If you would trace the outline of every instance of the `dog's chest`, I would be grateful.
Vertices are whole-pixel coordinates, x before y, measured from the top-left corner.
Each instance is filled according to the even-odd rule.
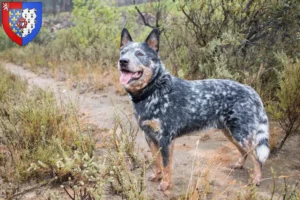
[[[145,133],[154,134],[156,135],[162,133],[167,127],[168,129],[168,124],[170,123],[167,116],[173,111],[171,111],[171,107],[175,103],[171,101],[168,95],[164,95],[160,96],[157,94],[153,94],[150,99],[149,97],[147,100],[134,105],[135,115],[137,121],[140,127]]]
[[[162,115],[167,113],[170,109],[170,105],[171,107],[174,103],[170,97],[169,95],[161,95],[158,90],[157,92],[156,92],[144,101],[139,103],[140,104],[135,105],[135,112],[142,117],[149,118],[158,118],[162,117]]]

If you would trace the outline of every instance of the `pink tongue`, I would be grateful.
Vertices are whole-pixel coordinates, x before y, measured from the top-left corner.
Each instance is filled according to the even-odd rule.
[[[134,74],[130,72],[122,72],[120,78],[121,85],[122,84],[124,85],[128,83]]]

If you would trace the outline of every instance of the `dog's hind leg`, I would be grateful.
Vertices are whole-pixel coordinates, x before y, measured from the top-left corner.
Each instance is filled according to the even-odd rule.
[[[268,144],[268,140],[263,137],[264,135],[257,138],[253,142],[253,138],[245,137],[244,141],[243,142],[243,147],[231,136],[231,132],[227,131],[225,134],[235,145],[241,153],[242,157],[240,159],[234,166],[234,168],[240,167],[241,168],[244,164],[247,156],[248,154],[251,158],[254,166],[254,176],[252,180],[252,183],[257,185],[258,186],[260,184],[262,175],[262,164],[269,152]],[[235,127],[235,130],[242,131],[246,131],[239,127]]]
[[[239,144],[238,143],[233,137],[230,131],[226,129],[224,129],[223,132],[226,137],[234,144],[239,151],[241,155],[240,155],[239,159],[235,164],[231,164],[229,167],[233,169],[242,169],[246,161],[248,155],[246,150]]]
[[[163,176],[162,180],[159,186],[158,185],[158,190],[164,191],[168,189],[171,189],[172,185],[172,163],[173,157],[174,141],[171,141],[171,143],[166,145],[165,144],[161,145],[161,150],[163,162],[163,171],[162,169]]]
[[[162,157],[160,152],[159,145],[152,141],[149,141],[148,144],[149,146],[153,157],[157,157],[155,159],[155,170],[153,174],[148,178],[148,180],[156,182],[161,180],[162,176],[162,168],[163,170],[162,161]]]
[[[253,162],[254,166],[254,176],[252,180],[252,184],[256,184],[254,185],[259,186],[261,181],[262,173],[262,165],[257,158],[254,153],[254,150],[252,150],[252,153],[251,151],[250,156]]]

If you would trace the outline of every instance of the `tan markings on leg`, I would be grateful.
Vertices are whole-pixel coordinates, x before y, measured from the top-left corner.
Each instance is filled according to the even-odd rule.
[[[163,174],[163,178],[160,184],[158,189],[162,191],[173,188],[172,187],[172,169],[173,153],[174,145],[174,141],[172,141],[172,142],[169,146],[169,158],[168,165],[162,170]]]
[[[241,155],[239,158],[239,159],[236,163],[229,166],[230,168],[237,169],[242,169],[245,163],[247,156],[247,151],[243,148],[238,143],[233,137],[230,131],[225,129],[224,128],[223,132],[226,137],[234,144],[239,151]]]
[[[254,176],[252,182],[252,183],[257,185],[258,186],[260,185],[262,174],[262,167],[261,165],[254,154],[253,150],[250,154],[250,156],[253,162],[254,166]]]
[[[161,129],[161,125],[159,120],[157,119],[153,119],[151,120],[146,120],[142,122],[142,126],[148,126],[155,132],[159,132]]]
[[[161,177],[162,173],[162,157],[160,151],[159,146],[153,142],[152,141],[149,145],[153,158],[154,156],[156,157],[155,160],[155,169],[154,173],[148,178],[150,181],[158,182],[157,181],[161,180],[162,176]]]
[[[249,154],[253,162],[254,168],[254,176],[252,178],[252,184],[254,184],[258,186],[260,185],[262,174],[262,166],[260,162],[259,162],[255,152],[255,147],[257,146],[252,143],[250,141],[248,144]]]

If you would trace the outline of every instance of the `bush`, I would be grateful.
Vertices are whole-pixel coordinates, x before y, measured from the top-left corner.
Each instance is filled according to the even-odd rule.
[[[279,85],[280,85],[280,89],[276,90],[276,96],[279,101],[273,102],[269,105],[268,109],[276,121],[278,121],[285,134],[283,139],[279,144],[277,148],[273,149],[276,151],[276,149],[281,149],[286,141],[292,134],[299,133],[300,123],[300,89],[299,91],[300,85],[300,63],[298,60],[294,61],[286,59],[283,59],[284,70],[283,71]]]
[[[27,88],[25,81],[22,80],[18,77],[12,74],[8,73],[4,70],[2,66],[0,66],[0,72],[2,75],[0,81],[0,100],[1,104],[8,101],[21,94],[24,93]]]
[[[12,41],[11,40],[6,34],[3,28],[1,26],[0,31],[0,52],[10,48],[18,46],[16,45],[18,44],[16,44]]]
[[[67,156],[73,158],[74,151],[78,151],[82,154],[88,153],[89,155],[93,155],[93,141],[86,135],[82,135],[80,122],[76,113],[72,105],[64,105],[63,101],[59,107],[53,93],[44,91],[38,88],[27,90],[26,84],[17,77],[1,69],[2,75],[0,91],[1,91],[0,112],[0,131],[3,144],[8,151],[11,159],[10,165],[6,167],[6,174],[2,174],[7,180],[24,181],[35,178],[40,178],[45,179],[45,176],[50,178],[58,177],[61,181],[71,172],[60,167],[59,161]],[[39,163],[39,170],[27,170],[35,163]]]
[[[145,175],[145,171],[149,166],[142,165],[141,159],[138,154],[135,144],[137,133],[138,135],[138,130],[128,118],[126,121],[122,121],[117,115],[115,118],[115,125],[110,136],[111,140],[111,145],[108,149],[107,164],[107,169],[113,181],[111,183],[112,190],[116,193],[120,193],[124,199],[147,199],[146,192]]]
[[[5,162],[4,161],[1,153],[0,167],[4,164],[5,170],[1,172],[1,176],[9,183],[19,183],[26,182],[30,180],[39,180],[40,184],[59,183],[66,193],[73,191],[77,199],[83,196],[91,198],[102,199],[108,185],[110,183],[114,192],[121,193],[124,197],[142,199],[146,198],[144,178],[145,168],[141,166],[141,160],[135,149],[135,142],[137,134],[137,130],[130,121],[123,122],[116,115],[116,122],[115,127],[111,132],[106,135],[107,144],[103,144],[107,147],[108,154],[98,158],[93,157],[94,143],[87,135],[88,129],[83,130],[83,125],[77,114],[77,109],[71,104],[57,101],[53,93],[35,87],[28,89],[26,82],[22,80],[18,77],[9,73],[0,67],[0,71],[3,77],[0,81],[0,145],[4,146],[7,152]]]
[[[46,45],[50,42],[55,39],[55,34],[50,32],[47,28],[43,27],[42,26],[37,36],[36,37],[32,42],[40,45]]]
[[[295,50],[300,47],[298,16],[299,18],[300,7],[297,1],[246,1],[242,0],[233,2],[228,1],[196,0],[192,1],[182,0],[174,0],[179,10],[183,16],[172,14],[172,22],[167,31],[165,40],[168,41],[161,49],[168,66],[172,66],[173,73],[188,79],[217,78],[227,78],[236,80],[240,82],[247,83],[259,91],[264,100],[269,100],[274,98],[273,92],[278,86],[278,78],[277,74],[283,70],[273,52],[282,51],[291,57],[298,57],[299,53]]]

